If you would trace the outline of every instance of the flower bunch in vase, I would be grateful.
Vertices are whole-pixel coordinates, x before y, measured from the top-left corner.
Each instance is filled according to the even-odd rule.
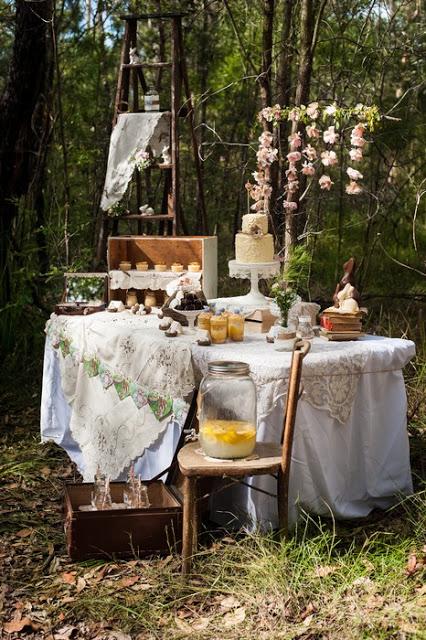
[[[279,311],[280,315],[280,324],[284,327],[288,327],[288,320],[289,312],[293,305],[300,301],[299,293],[303,293],[307,286],[310,263],[310,257],[305,247],[299,245],[292,248],[292,249],[282,271],[275,279],[270,290],[270,295]]]

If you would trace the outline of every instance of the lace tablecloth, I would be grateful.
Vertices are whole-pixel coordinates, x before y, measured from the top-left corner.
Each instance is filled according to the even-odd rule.
[[[60,443],[76,461],[86,480],[90,480],[98,464],[114,478],[118,478],[133,459],[140,459],[142,477],[149,478],[167,466],[187,411],[185,399],[207,370],[208,360],[240,360],[248,362],[257,388],[258,410],[258,439],[279,441],[291,354],[275,351],[262,334],[247,336],[244,342],[200,347],[195,343],[193,334],[169,339],[158,328],[158,320],[154,315],[138,317],[128,312],[113,314],[105,312],[85,317],[52,317],[47,326],[47,334],[41,417],[42,437]],[[355,342],[334,343],[315,338],[310,352],[304,361],[302,378],[303,394],[298,409],[292,471],[291,498],[294,512],[296,502],[319,513],[332,511],[336,516],[347,517],[363,515],[375,506],[387,506],[397,493],[407,493],[411,487],[406,420],[406,400],[402,369],[415,353],[414,343],[406,340],[370,337]],[[246,488],[227,502],[224,494],[216,511],[231,510],[234,516],[238,504],[254,520],[276,523],[275,504]],[[273,492],[268,479],[258,478],[252,482]]]
[[[181,277],[189,278],[194,283],[195,287],[199,288],[199,283],[202,276],[202,272],[189,272],[185,271],[178,273],[170,271],[158,272],[152,269],[145,271],[138,271],[133,269],[128,271],[116,270],[109,271],[111,289],[127,289],[131,288],[140,289],[163,290],[168,290],[168,287],[174,283],[177,284]]]

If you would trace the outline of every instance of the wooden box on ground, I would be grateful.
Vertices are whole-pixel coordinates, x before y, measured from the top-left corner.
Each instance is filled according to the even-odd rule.
[[[108,242],[108,271],[119,269],[120,261],[130,261],[133,267],[138,261],[146,261],[151,269],[154,264],[165,263],[169,268],[173,262],[181,263],[186,268],[190,262],[200,262],[202,273],[202,288],[207,298],[215,298],[217,294],[217,236],[121,236],[119,237],[109,237]]]
[[[180,551],[182,523],[182,506],[170,488],[160,481],[147,482],[149,498],[151,505],[148,509],[115,509],[100,511],[81,511],[78,506],[90,504],[93,483],[67,484],[65,488],[65,525],[67,549],[70,558],[74,561],[103,557],[147,556],[154,554],[166,555],[173,551]],[[122,503],[124,482],[115,482],[110,484],[112,501],[118,503]]]

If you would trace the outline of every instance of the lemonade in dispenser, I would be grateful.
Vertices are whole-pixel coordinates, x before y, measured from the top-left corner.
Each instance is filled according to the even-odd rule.
[[[213,361],[208,364],[208,373],[202,380],[199,391],[199,433],[200,443],[204,453],[211,457],[225,459],[243,458],[249,456],[253,453],[256,442],[256,390],[255,385],[250,375],[249,365],[243,362],[229,361]]]

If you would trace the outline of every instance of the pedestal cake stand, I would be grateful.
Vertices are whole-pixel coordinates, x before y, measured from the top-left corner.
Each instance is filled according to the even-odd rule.
[[[230,277],[234,278],[245,279],[250,278],[251,284],[250,292],[245,295],[232,298],[232,302],[241,306],[248,310],[258,310],[269,309],[270,301],[259,291],[258,282],[260,278],[270,278],[276,275],[280,269],[280,264],[279,260],[265,263],[247,264],[238,262],[235,260],[230,260],[228,264]]]

